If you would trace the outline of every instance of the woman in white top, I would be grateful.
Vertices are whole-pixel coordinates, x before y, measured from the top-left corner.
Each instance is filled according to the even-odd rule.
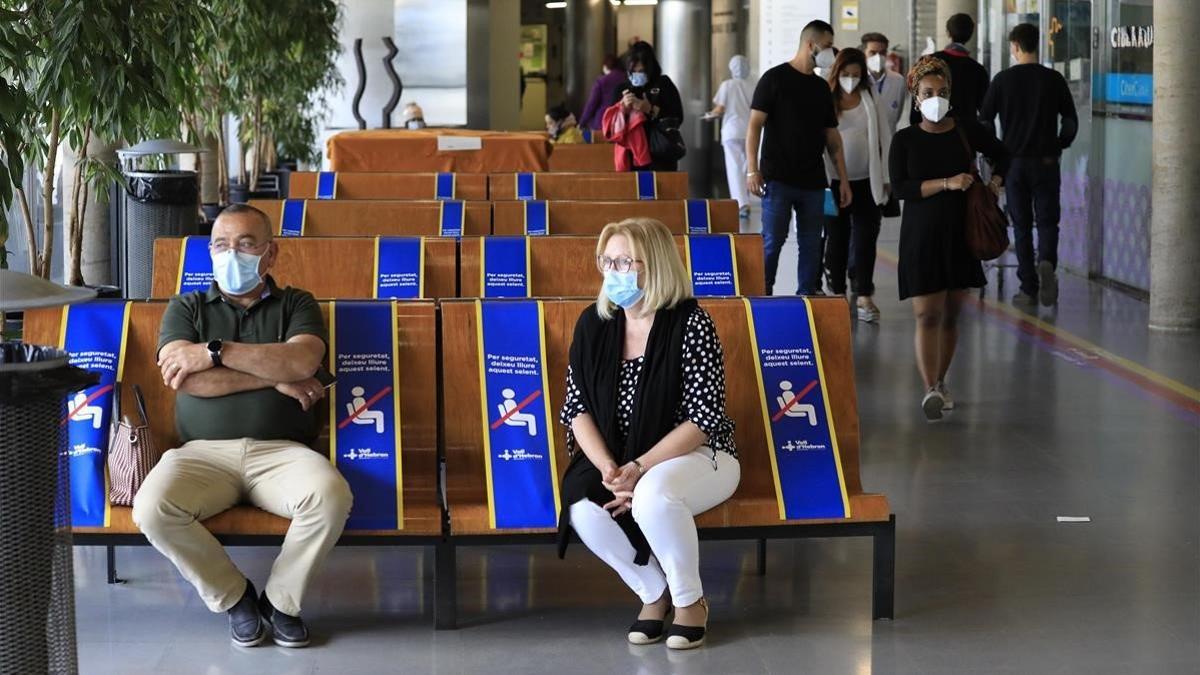
[[[729,67],[732,78],[722,82],[713,100],[714,108],[704,117],[709,120],[723,117],[721,136],[727,176],[731,197],[738,201],[740,218],[749,218],[750,203],[745,180],[747,165],[745,145],[751,102],[755,86],[749,79],[749,62],[744,55],[735,55],[730,59]]]
[[[860,320],[873,323],[879,320],[879,311],[872,299],[874,292],[873,276],[881,218],[881,206],[887,202],[889,192],[888,157],[893,131],[879,108],[866,77],[867,67],[865,55],[860,49],[847,48],[840,51],[828,75],[838,119],[838,130],[842,138],[847,174],[853,195],[851,206],[838,209],[838,217],[828,222],[824,260],[828,284],[833,294],[844,295],[847,289],[847,275],[851,281],[850,289],[857,298],[857,315]],[[827,175],[837,175],[826,154]],[[838,195],[839,181],[833,180],[830,187]]]

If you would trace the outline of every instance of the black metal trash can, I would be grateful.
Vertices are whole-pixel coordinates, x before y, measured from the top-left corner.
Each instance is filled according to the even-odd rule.
[[[77,673],[68,450],[63,420],[65,395],[96,383],[99,376],[68,364],[67,354],[56,348],[0,342],[0,475],[0,627],[0,673]]]
[[[178,237],[199,234],[199,191],[197,175],[194,171],[173,170],[169,171],[126,171],[126,191],[122,238],[123,246],[122,286],[128,298],[148,298],[151,293],[154,240],[159,237]]]

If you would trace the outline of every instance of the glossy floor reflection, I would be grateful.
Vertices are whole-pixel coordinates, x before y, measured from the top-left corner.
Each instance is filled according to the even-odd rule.
[[[870,543],[851,539],[771,543],[767,577],[754,576],[750,543],[705,543],[704,582],[713,607],[712,643],[693,653],[671,654],[662,646],[635,648],[624,643],[623,630],[632,618],[632,597],[609,571],[578,546],[560,563],[549,547],[466,549],[460,553],[460,631],[432,631],[432,556],[417,549],[337,549],[313,590],[306,612],[316,637],[314,647],[294,652],[272,647],[241,651],[229,646],[224,617],[209,614],[167,563],[150,549],[120,549],[121,586],[105,586],[103,549],[77,551],[79,657],[84,673],[647,673],[1200,673],[1200,415],[1181,393],[1200,384],[1200,337],[1150,334],[1145,328],[1146,304],[1072,276],[1064,276],[1061,309],[1039,313],[1047,328],[1036,330],[993,306],[973,304],[964,317],[960,353],[949,380],[961,408],[944,423],[929,426],[919,414],[919,382],[912,358],[910,308],[895,301],[895,269],[882,259],[877,270],[882,324],[855,329],[865,487],[888,494],[898,518],[897,619],[870,622]],[[1141,364],[1179,386],[1175,390],[1112,365],[1095,350],[1049,329],[1062,330],[1109,354]],[[261,585],[275,551],[269,549],[233,549],[233,558]],[[781,293],[794,276],[794,252],[781,263]],[[887,224],[882,248],[893,250],[897,224]],[[1056,516],[1090,516],[1091,523],[1059,524]]]

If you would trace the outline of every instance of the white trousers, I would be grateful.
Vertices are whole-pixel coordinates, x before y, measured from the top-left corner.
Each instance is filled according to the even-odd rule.
[[[585,545],[614,570],[646,605],[658,600],[669,587],[674,605],[682,607],[696,603],[703,595],[699,569],[699,546],[694,516],[712,508],[728,499],[735,491],[740,479],[740,463],[726,452],[717,452],[714,467],[713,451],[703,446],[697,450],[654,466],[636,483],[632,505],[632,514],[645,536],[654,555],[646,566],[634,564],[635,549],[610,514],[599,505],[585,499],[572,504],[569,511],[572,526]]]
[[[728,139],[722,141],[727,177],[731,198],[736,199],[740,209],[750,204],[750,197],[746,187],[747,157],[745,147],[745,139]]]

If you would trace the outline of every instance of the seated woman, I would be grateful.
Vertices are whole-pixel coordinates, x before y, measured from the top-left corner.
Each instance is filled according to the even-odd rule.
[[[670,649],[690,649],[703,644],[708,616],[699,573],[699,550],[694,516],[726,501],[740,481],[740,468],[733,441],[733,422],[726,416],[723,353],[713,321],[692,296],[689,278],[666,225],[651,219],[630,219],[605,226],[597,246],[597,265],[604,278],[598,298],[578,319],[570,352],[566,399],[559,420],[570,428],[567,444],[571,459],[563,480],[559,546],[564,553],[569,528],[573,528],[585,545],[615,570],[644,604],[627,638],[633,644],[651,644],[665,638]],[[674,624],[664,632],[664,620],[674,604]]]
[[[549,109],[545,116],[546,128],[552,143],[559,144],[576,144],[585,142],[583,135],[577,124],[575,116],[564,106],[560,104]]]

